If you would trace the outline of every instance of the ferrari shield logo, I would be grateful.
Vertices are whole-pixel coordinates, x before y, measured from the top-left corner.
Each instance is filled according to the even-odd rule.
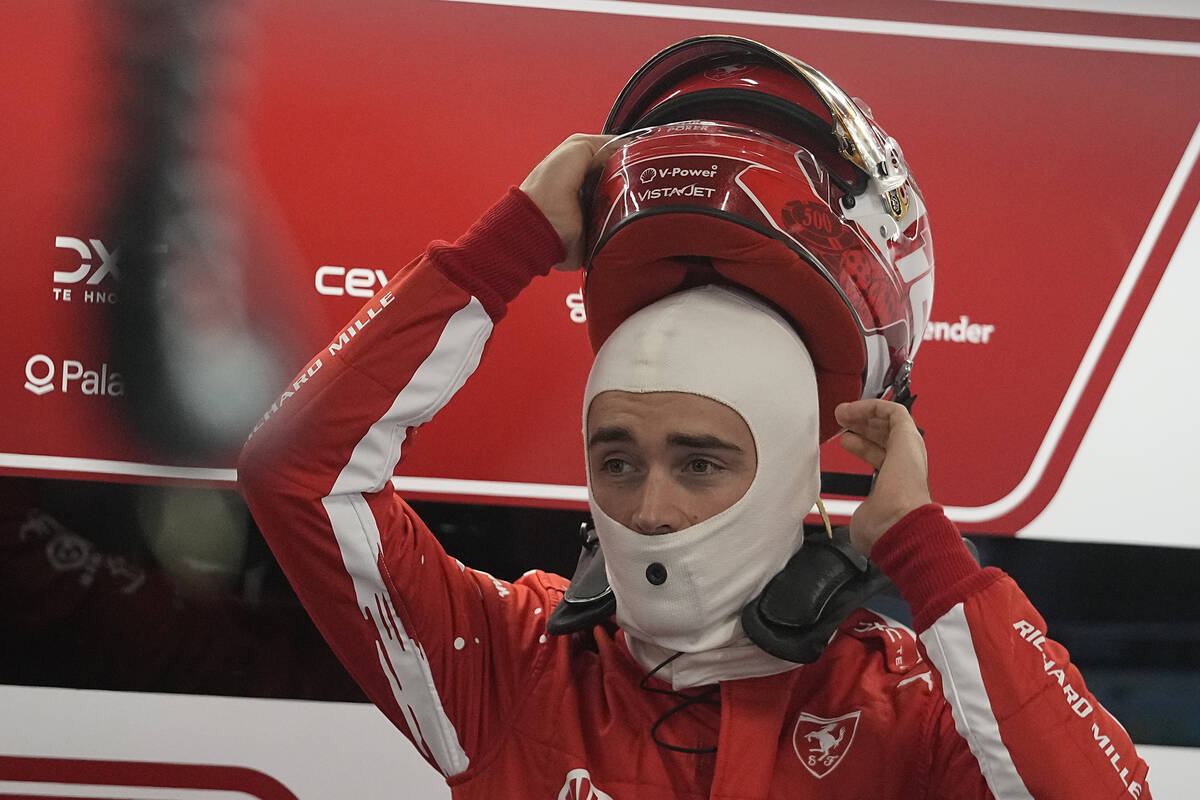
[[[799,716],[793,734],[793,748],[802,764],[818,779],[823,778],[837,767],[852,744],[861,712],[856,711],[835,718],[829,719],[802,712]]]

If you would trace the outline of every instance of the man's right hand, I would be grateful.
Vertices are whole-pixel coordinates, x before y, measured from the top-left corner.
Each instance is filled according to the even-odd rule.
[[[534,168],[519,187],[540,209],[560,237],[566,250],[566,258],[554,268],[562,270],[576,270],[582,266],[584,242],[584,223],[579,194],[585,179],[592,170],[602,166],[596,159],[598,151],[614,136],[576,133],[567,138]]]
[[[922,436],[906,408],[898,403],[879,399],[864,399],[839,405],[835,409],[835,418],[845,429],[841,436],[841,444],[846,451],[867,463],[877,471],[873,487],[868,497],[853,513],[850,526],[851,543],[861,554],[869,556],[872,547],[886,531],[912,511],[931,502],[928,483],[927,455]]]

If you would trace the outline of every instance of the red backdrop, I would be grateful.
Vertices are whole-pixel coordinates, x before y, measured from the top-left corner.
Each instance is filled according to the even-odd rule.
[[[1194,140],[1200,115],[1200,24],[1066,12],[1006,11],[952,4],[888,3],[889,22],[779,15],[761,26],[417,0],[344,4],[312,1],[253,5],[231,49],[235,71],[227,108],[241,123],[226,145],[248,193],[270,205],[267,237],[280,249],[254,266],[259,284],[291,287],[300,304],[280,309],[285,293],[268,291],[256,299],[263,313],[291,314],[304,350],[315,351],[364,300],[361,296],[437,238],[452,239],[568,133],[597,130],[627,76],[657,49],[689,35],[721,31],[754,37],[816,65],[872,107],[875,117],[902,143],[929,205],[938,271],[933,316],[939,338],[922,344],[914,372],[918,422],[926,429],[935,494],[970,529],[1015,533],[1050,500],[1200,197]],[[119,129],[101,48],[104,32],[87,3],[37,4],[37,15],[6,5],[0,21],[14,35],[5,76],[19,123],[0,130],[0,151],[9,155],[0,209],[7,224],[8,265],[0,307],[7,331],[0,360],[0,470],[29,474],[108,476],[121,480],[230,480],[234,452],[207,464],[163,464],[137,444],[123,420],[100,321],[108,302],[120,302],[120,277],[102,272],[119,243],[100,240],[97,225],[110,187],[102,164]],[[571,505],[583,496],[578,402],[590,357],[582,324],[571,316],[579,276],[555,274],[536,282],[516,302],[479,370],[451,405],[416,437],[400,475],[469,481],[463,484],[412,484],[418,493]],[[826,448],[825,468],[856,468],[837,448]]]

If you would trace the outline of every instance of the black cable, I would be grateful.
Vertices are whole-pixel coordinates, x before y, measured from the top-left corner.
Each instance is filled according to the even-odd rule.
[[[651,729],[651,737],[656,744],[666,749],[687,754],[709,754],[717,752],[717,746],[705,748],[691,748],[674,745],[660,739],[657,734],[658,728],[670,717],[694,704],[719,705],[719,701],[710,699],[719,689],[719,685],[713,685],[695,695],[689,695],[676,690],[660,689],[649,685],[649,679],[669,664],[684,654],[678,651],[642,677],[638,687],[646,691],[684,699],[682,703],[667,711],[656,720]]]

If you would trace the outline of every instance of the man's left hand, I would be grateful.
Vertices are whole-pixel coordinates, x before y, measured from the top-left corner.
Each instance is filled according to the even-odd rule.
[[[852,545],[862,554],[868,555],[872,546],[891,527],[910,512],[931,502],[928,481],[927,459],[923,439],[907,410],[902,405],[889,401],[868,399],[840,404],[835,410],[835,418],[846,430],[841,436],[841,445],[846,451],[869,464],[878,472],[872,491],[853,514],[850,528]]]
[[[610,135],[577,133],[567,138],[534,168],[519,187],[539,208],[561,239],[566,253],[565,259],[554,267],[560,270],[577,270],[583,266],[584,230],[583,211],[579,194],[589,172],[600,168],[599,154],[605,144],[615,137]]]

